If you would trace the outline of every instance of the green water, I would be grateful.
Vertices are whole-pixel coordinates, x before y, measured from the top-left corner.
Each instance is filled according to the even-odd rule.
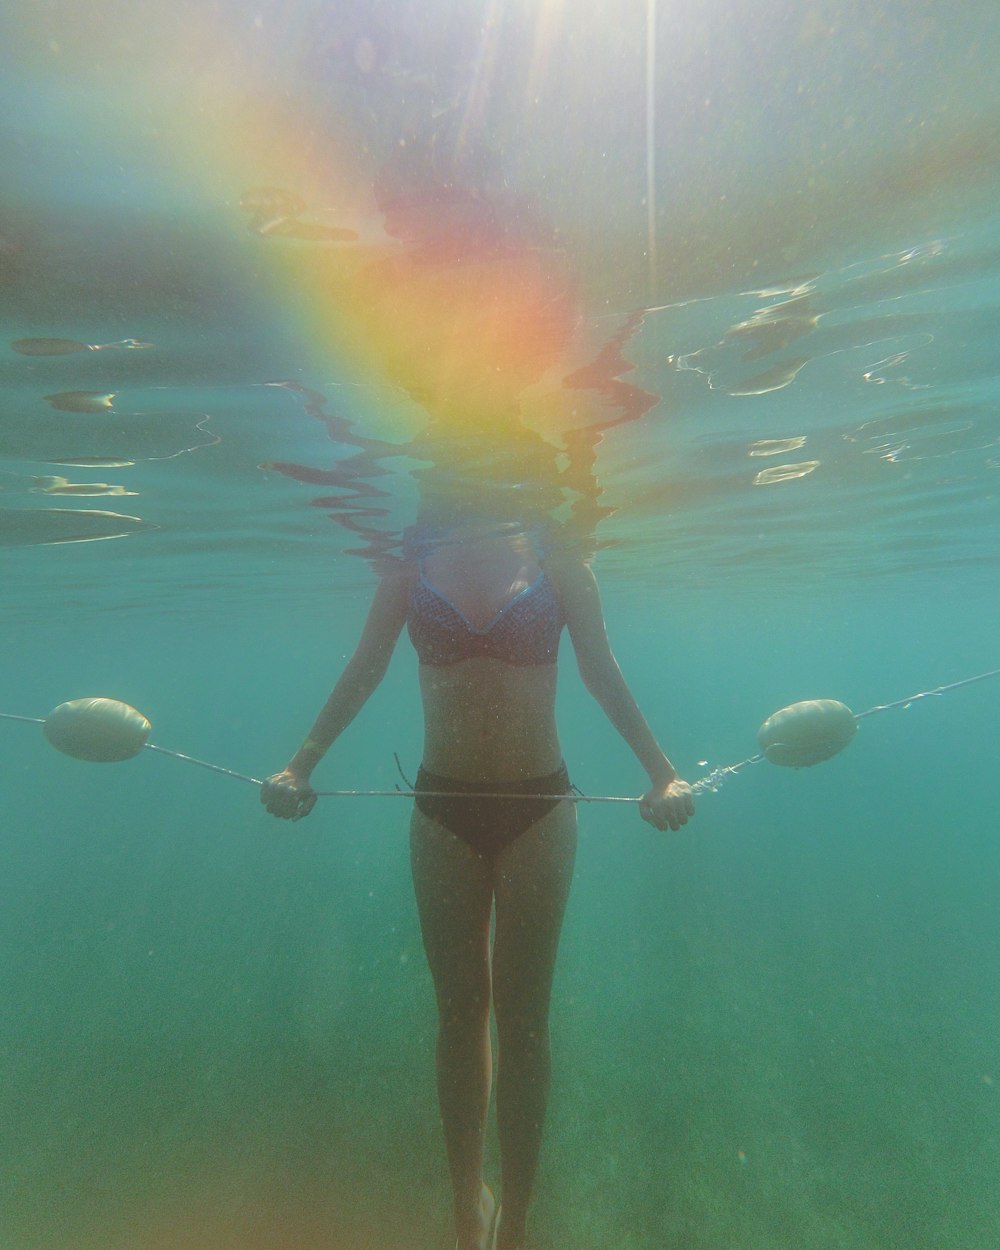
[[[686,101],[663,126],[661,278],[649,298],[641,205],[616,194],[622,169],[642,185],[641,4],[611,26],[583,19],[548,73],[574,106],[562,133],[550,109],[512,164],[578,246],[595,318],[653,305],[629,346],[637,382],[664,398],[643,420],[607,433],[594,466],[610,516],[596,562],[615,652],[651,723],[685,777],[747,757],[762,719],[798,698],[837,697],[858,711],[997,667],[999,219],[995,216],[995,14],[930,2],[872,13],[850,4],[811,10],[792,37],[787,5],[754,15],[721,3],[660,18],[666,104]],[[587,806],[553,1000],[554,1084],[529,1250],[987,1250],[1000,1228],[997,679],[867,719],[844,754],[807,772],[757,765],[706,796],[683,834],[657,835],[627,809]],[[433,1250],[451,1246],[448,1184],[433,1082],[434,1005],[411,895],[404,800],[323,800],[306,823],[277,825],[250,786],[147,753],[128,763],[92,766],[54,754],[35,726],[0,721],[5,763],[0,825],[0,1250]],[[151,152],[148,126],[167,124],[143,94],[142,69],[159,32],[180,93],[207,64],[174,38],[186,17],[99,4],[92,28],[59,5],[13,21],[2,136],[10,182],[0,227],[4,343],[32,336],[152,340],[155,350],[30,358],[2,347],[3,711],[39,717],[65,699],[102,693],[148,714],[155,742],[258,776],[279,767],[302,736],[358,636],[375,577],[307,485],[258,468],[271,460],[325,467],[343,454],[295,393],[266,384],[288,378],[338,403],[351,370],[303,345],[294,291],[267,286],[256,240]],[[315,777],[321,787],[391,787],[420,761],[416,660],[403,640],[385,682]],[[644,778],[580,684],[564,639],[559,699],[564,751],[574,781],[590,793],[636,794]],[[50,545],[35,477],[127,484],[137,495],[65,501],[139,517],[140,531],[113,541]],[[313,117],[316,75],[293,76],[303,22],[338,27],[330,7],[261,8],[279,38],[246,57]],[[803,282],[809,330],[748,360],[729,329],[784,299]],[[398,399],[375,379],[351,395],[358,428],[385,436]],[[387,461],[384,529],[406,524],[415,495],[408,464]],[[112,417],[53,410],[43,396],[75,390],[120,392]],[[747,379],[802,361],[793,383],[766,395],[739,394]],[[70,453],[135,460],[131,468],[58,468],[47,462]],[[815,461],[807,475],[757,484],[766,467]],[[210,11],[241,48],[243,15],[224,5]],[[135,110],[104,114],[120,71]],[[800,439],[801,450],[761,459],[758,441]],[[692,103],[711,94],[727,123],[710,125]],[[487,1175],[499,1175],[492,1132]]]
[[[614,810],[587,808],[553,1011],[556,1078],[535,1222],[538,1245],[964,1247],[988,1245],[996,1214],[997,1108],[995,885],[998,855],[992,775],[996,695],[985,685],[869,720],[844,756],[805,774],[758,766],[702,800],[696,822],[682,835],[664,837]],[[34,728],[8,728],[3,930],[5,1246],[324,1247],[446,1244],[446,1182],[432,1080],[433,1006],[409,890],[403,802],[327,800],[304,825],[275,827],[249,788],[155,756],[99,767],[54,756]],[[694,776],[699,750],[722,763],[753,749],[752,727],[784,698],[829,693],[860,706],[953,675],[954,658],[939,652],[939,631],[962,624],[962,657],[986,658],[993,640],[985,604],[966,602],[960,615],[896,592],[891,612],[882,596],[819,600],[785,621],[757,607],[724,626],[724,598],[714,601],[714,636],[699,638],[692,609],[673,614],[665,597],[621,595],[616,615],[640,617],[633,632],[616,620],[620,657],[684,770]],[[45,630],[21,651],[26,663],[8,689],[11,705],[43,711],[65,695],[110,689],[148,711],[159,742],[250,770],[282,757],[329,676],[340,633],[308,622],[281,638],[248,622],[200,627],[194,654],[171,621],[101,622],[67,649],[62,632]],[[391,749],[417,760],[414,659],[403,652],[366,714],[322,773],[323,784],[392,785]],[[639,788],[638,775],[569,671],[562,690],[567,758],[590,790]]]

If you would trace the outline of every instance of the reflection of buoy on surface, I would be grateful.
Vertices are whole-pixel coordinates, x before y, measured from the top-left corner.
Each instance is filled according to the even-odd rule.
[[[841,702],[829,698],[798,702],[781,709],[770,716],[758,729],[758,743],[767,761],[778,765],[798,768],[811,766],[834,756],[846,747],[856,733],[857,721],[851,709]]]
[[[43,731],[50,744],[65,754],[79,759],[96,762],[115,762],[134,757],[145,747],[151,730],[151,723],[136,709],[121,701],[99,697],[75,699],[58,705],[43,722]]]

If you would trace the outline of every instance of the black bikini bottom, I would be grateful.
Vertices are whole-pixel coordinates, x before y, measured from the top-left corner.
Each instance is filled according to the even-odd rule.
[[[418,809],[427,817],[438,822],[464,841],[483,858],[493,859],[507,846],[558,805],[561,799],[536,797],[518,798],[490,797],[509,794],[535,796],[564,794],[570,791],[568,772],[564,764],[553,773],[545,776],[505,782],[471,782],[437,775],[420,766],[414,789],[419,791],[444,791],[444,796],[418,794],[415,801]]]

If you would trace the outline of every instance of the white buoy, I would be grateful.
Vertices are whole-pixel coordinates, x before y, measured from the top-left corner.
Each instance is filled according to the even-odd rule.
[[[846,747],[856,733],[857,721],[851,709],[841,702],[829,698],[798,702],[781,709],[770,716],[758,730],[758,741],[762,752],[768,761],[778,765],[797,768],[808,767],[833,757]]]
[[[151,731],[151,725],[147,718],[130,705],[114,699],[97,697],[77,699],[58,705],[43,722],[43,731],[50,744],[65,754],[80,759],[95,762],[116,762],[136,756],[145,746]]]

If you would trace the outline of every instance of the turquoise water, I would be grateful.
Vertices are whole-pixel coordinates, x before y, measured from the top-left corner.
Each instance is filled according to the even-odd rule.
[[[596,449],[598,571],[615,653],[665,747],[688,778],[753,753],[757,725],[775,709],[805,697],[838,697],[858,711],[997,667],[1000,436],[996,347],[1000,283],[994,14],[929,2],[873,15],[861,6],[749,8],[721,2],[657,13],[657,270],[646,253],[645,5],[574,17],[553,6],[509,6],[541,103],[529,126],[516,109],[524,81],[495,70],[493,133],[516,187],[539,203],[567,241],[594,344],[646,310],[627,344],[631,381],[661,398],[643,418],[609,429]],[[3,81],[2,344],[3,711],[39,717],[65,699],[103,693],[147,713],[156,742],[257,776],[279,766],[305,730],[354,643],[376,578],[320,486],[261,466],[280,462],[326,470],[352,453],[316,416],[347,411],[355,434],[403,442],[421,423],[395,387],[323,349],[276,249],[314,245],[249,233],[229,167],[183,109],[239,70],[308,126],[346,106],[330,83],[338,38],[365,14],[319,6],[260,6],[261,43],[237,5],[153,12],[99,3],[86,23],[67,6],[10,19]],[[996,744],[998,678],[868,719],[843,755],[806,772],[754,766],[705,797],[684,834],[660,836],[619,808],[586,807],[553,1008],[555,1084],[532,1228],[535,1250],[980,1250],[996,1241],[1000,1152]],[[433,1085],[434,1008],[409,888],[405,801],[325,799],[306,823],[277,827],[248,786],[151,754],[113,766],[56,756],[34,727],[0,721],[7,756],[0,911],[0,1250],[409,1250],[450,1245],[447,1180]],[[416,660],[404,643],[374,699],[323,765],[322,786],[388,788],[420,761]],[[576,783],[593,793],[637,793],[642,774],[580,685],[565,641],[559,698],[565,755]],[[415,459],[378,460],[376,533],[393,536],[413,518]],[[466,7],[444,7],[412,37],[416,65],[456,54],[444,37]],[[153,347],[28,357],[5,345],[32,337]],[[46,495],[53,475],[135,493]],[[58,408],[46,396],[115,394],[111,409]],[[50,508],[119,513],[118,518],[52,516]],[[403,4],[384,9],[405,33],[414,19]]]

